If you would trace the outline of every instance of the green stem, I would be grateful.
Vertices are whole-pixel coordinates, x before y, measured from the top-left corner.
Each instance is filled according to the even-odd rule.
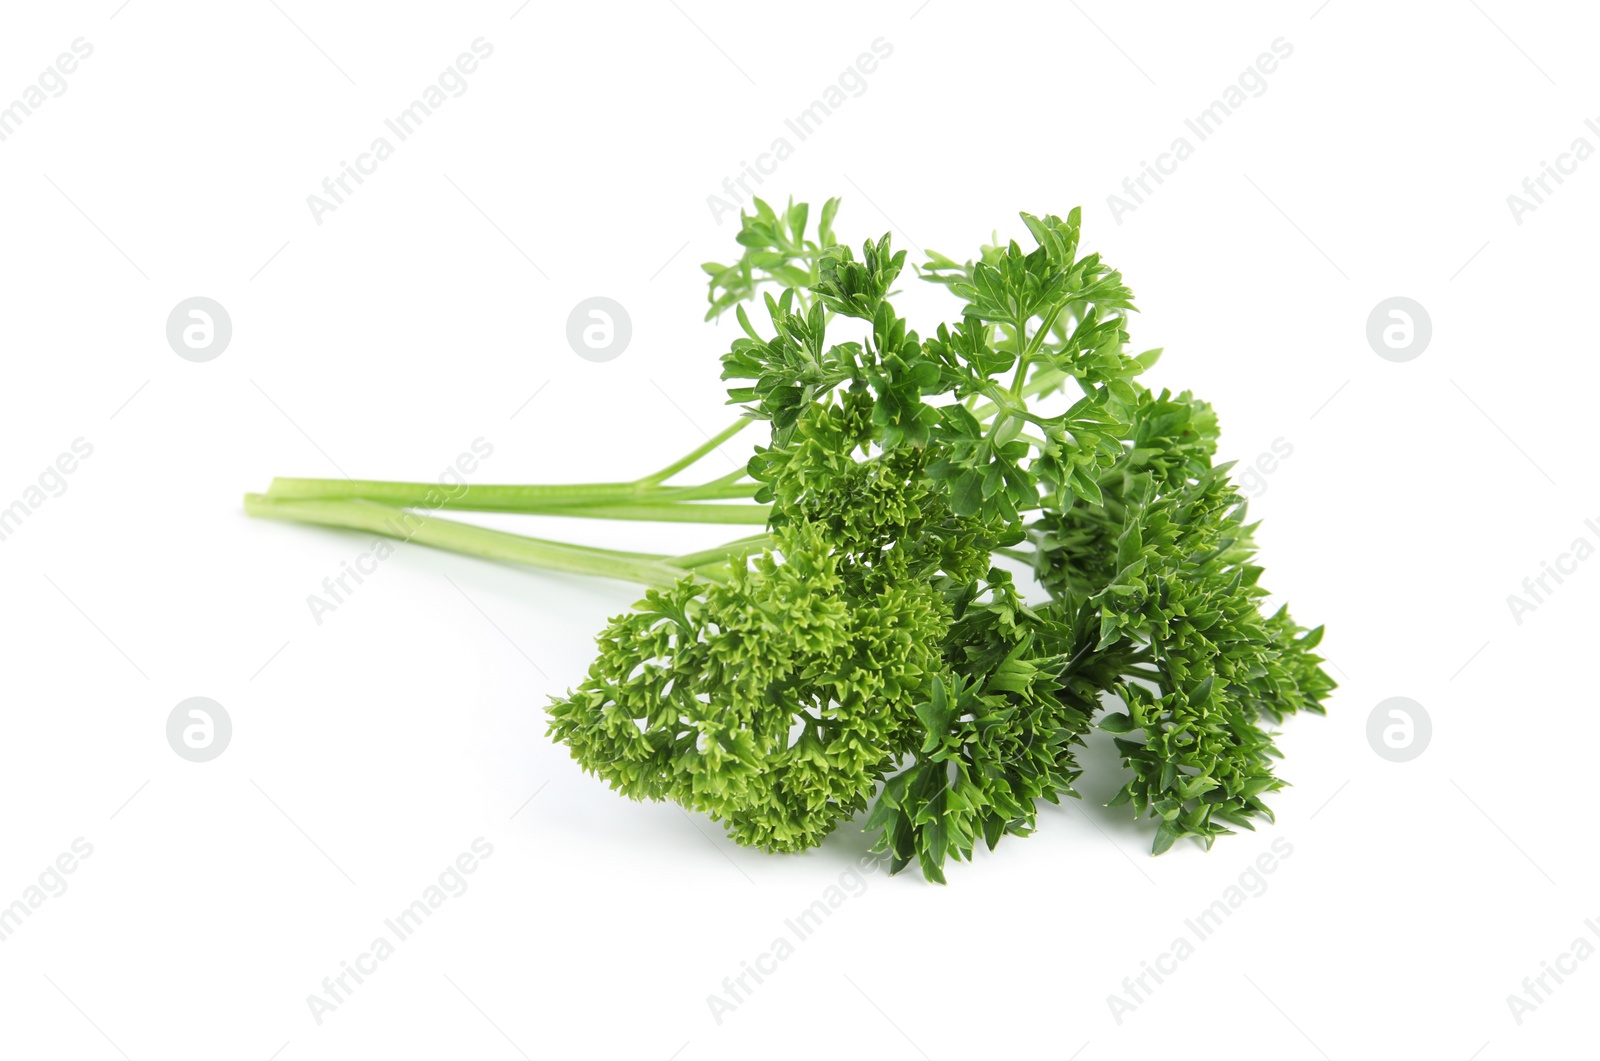
[[[628,483],[574,484],[552,485],[492,484],[443,485],[438,483],[329,479],[274,478],[265,496],[275,500],[366,500],[398,507],[547,514],[576,514],[564,511],[573,507],[596,508],[607,506],[659,506],[664,504],[706,500],[728,500],[753,498],[760,484],[731,482],[732,476],[696,486],[668,487]]]
[[[546,510],[530,509],[519,510],[526,513],[583,518],[667,522],[687,522],[763,526],[767,523],[771,505],[723,505],[668,502],[652,503],[641,501],[608,505],[574,505],[554,506]]]
[[[681,501],[748,499],[753,498],[760,488],[760,484],[752,482],[737,482],[746,474],[742,468],[725,477],[695,486],[667,487],[654,487],[648,489],[656,492],[647,495],[660,500]]]
[[[742,430],[752,422],[749,418],[743,417],[683,457],[657,472],[638,480],[639,484],[650,485],[659,484],[678,472],[692,465]]]
[[[1058,386],[1069,378],[1067,374],[1053,368],[1049,368],[1036,374],[1033,380],[1024,386],[1017,396],[1023,398],[1032,397]],[[994,414],[1001,407],[997,402],[974,407],[970,410],[975,417],[981,421]]]
[[[725,560],[735,556],[743,556],[761,549],[771,543],[771,537],[765,533],[725,543],[720,546],[699,552],[672,557],[669,562],[682,567],[699,567]]]
[[[1031,358],[1044,343],[1065,305],[1065,304],[1057,306],[1042,319],[1041,327],[1024,352],[1024,357]]]
[[[657,587],[670,587],[691,572],[665,557],[615,551],[544,540],[413,513],[365,500],[281,500],[257,494],[246,494],[244,504],[248,515],[360,530],[482,558],[571,573],[606,577]]]
[[[662,482],[697,462],[752,422],[743,417],[665,468],[633,482],[562,484],[457,484],[335,479],[278,478],[271,483],[266,496],[275,500],[367,500],[396,507],[590,516],[594,518],[643,519],[702,522],[765,523],[766,509],[753,507],[739,512],[737,506],[673,507],[676,502],[749,499],[760,489],[758,484],[738,481],[746,477],[743,467],[698,486],[662,486]]]
[[[1027,319],[1025,318],[1016,323],[1017,366],[1010,389],[1012,399],[1019,399],[1026,376],[1026,371],[1031,358],[1031,349],[1026,340],[1026,327]]]

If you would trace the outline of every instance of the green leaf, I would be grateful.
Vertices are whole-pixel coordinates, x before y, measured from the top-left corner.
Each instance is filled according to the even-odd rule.
[[[1178,838],[1185,834],[1182,826],[1174,821],[1168,820],[1161,822],[1157,830],[1152,846],[1152,854],[1159,855],[1170,849]]]

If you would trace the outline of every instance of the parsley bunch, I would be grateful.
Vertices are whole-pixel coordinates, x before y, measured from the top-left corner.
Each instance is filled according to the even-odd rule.
[[[710,319],[733,309],[742,333],[721,361],[742,421],[666,468],[632,483],[557,486],[471,486],[281,479],[246,503],[252,514],[372,530],[495,559],[634,580],[649,587],[643,600],[599,635],[599,654],[580,686],[551,705],[549,731],[588,770],[631,799],[671,800],[721,821],[735,841],[773,851],[804,850],[860,812],[896,871],[915,861],[928,879],[943,882],[945,863],[1036,827],[1038,801],[1076,795],[1077,751],[1092,725],[1111,732],[1130,778],[1111,803],[1156,820],[1155,853],[1190,835],[1205,843],[1271,814],[1263,798],[1282,787],[1269,725],[1301,710],[1319,713],[1333,686],[1314,651],[1323,631],[1301,628],[1284,609],[1264,616],[1251,525],[1227,464],[1214,464],[1218,424],[1210,406],[1187,393],[1153,392],[1137,380],[1161,352],[1129,353],[1130,290],[1098,254],[1078,255],[1080,216],[1021,216],[1034,246],[987,245],[965,263],[932,253],[919,275],[953,295],[960,312],[923,339],[891,303],[906,260],[886,235],[855,250],[833,237],[837,200],[827,201],[812,227],[805,203],[743,215],[736,262],[708,264]],[[402,510],[423,507],[529,512],[587,517],[762,524],[763,532],[702,553],[673,557],[538,540]],[[700,485],[667,484],[753,419],[770,425],[745,469]],[[760,300],[766,319],[755,324],[746,307]],[[1019,575],[1043,591],[1024,600]]]

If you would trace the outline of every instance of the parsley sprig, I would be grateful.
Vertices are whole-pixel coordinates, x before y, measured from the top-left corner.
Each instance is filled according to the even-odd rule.
[[[1093,254],[1079,256],[1081,215],[1020,215],[1032,245],[988,245],[964,263],[933,253],[917,272],[952,295],[959,312],[923,339],[892,304],[907,258],[886,235],[852,249],[832,233],[839,200],[828,200],[815,217],[804,203],[744,214],[733,264],[708,263],[710,319],[733,309],[740,331],[721,363],[742,420],[681,459],[634,482],[559,486],[459,486],[443,497],[435,484],[281,479],[246,503],[255,515],[370,529],[468,553],[541,567],[629,579],[648,587],[643,601],[608,624],[586,679],[551,704],[549,732],[588,770],[631,799],[672,800],[720,820],[736,841],[774,851],[801,851],[860,813],[896,871],[912,863],[940,883],[947,863],[1036,828],[1039,802],[1077,796],[1078,750],[1093,725],[1112,733],[1129,778],[1111,803],[1153,820],[1155,853],[1188,836],[1203,843],[1272,816],[1264,798],[1282,786],[1270,727],[1301,711],[1320,712],[1333,686],[1315,652],[1322,630],[1301,628],[1283,608],[1268,616],[1244,500],[1215,456],[1218,423],[1210,407],[1187,392],[1151,391],[1138,380],[1161,352],[1130,353],[1127,320],[1135,305],[1121,275]],[[540,540],[404,510],[422,508],[761,525],[761,532],[691,556],[663,556]],[[770,429],[744,469],[701,484],[669,484],[753,420]],[[1018,575],[1041,589],[1025,600]]]

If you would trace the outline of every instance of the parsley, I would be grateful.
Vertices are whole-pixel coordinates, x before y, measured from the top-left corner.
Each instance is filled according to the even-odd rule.
[[[860,812],[896,871],[912,863],[941,883],[946,862],[1036,827],[1038,801],[1076,795],[1077,751],[1092,725],[1111,732],[1130,779],[1111,802],[1153,819],[1155,853],[1188,836],[1205,843],[1271,815],[1264,798],[1281,787],[1270,725],[1300,711],[1320,712],[1333,686],[1314,652],[1323,630],[1301,628],[1284,609],[1266,616],[1246,504],[1215,455],[1218,422],[1210,406],[1187,392],[1151,391],[1137,380],[1161,352],[1129,353],[1130,290],[1097,254],[1078,255],[1080,216],[1021,216],[1034,246],[988,245],[966,263],[932,253],[918,273],[957,299],[961,313],[922,339],[890,302],[906,262],[887,235],[853,250],[832,235],[837,199],[826,202],[812,227],[805,203],[743,215],[737,262],[708,264],[710,318],[734,310],[742,333],[721,360],[742,420],[680,460],[635,482],[562,486],[476,486],[282,479],[245,502],[251,514],[372,530],[480,556],[640,582],[647,595],[600,634],[598,657],[577,689],[551,703],[549,731],[583,766],[631,799],[671,800],[721,821],[735,841],[776,852],[806,849]],[[698,554],[672,557],[532,539],[410,511],[420,507],[760,525],[762,532]],[[701,485],[667,484],[754,419],[771,428],[745,468]],[[1027,571],[1045,594],[1025,601],[1011,571]],[[760,300],[766,320],[756,324],[745,307]]]

